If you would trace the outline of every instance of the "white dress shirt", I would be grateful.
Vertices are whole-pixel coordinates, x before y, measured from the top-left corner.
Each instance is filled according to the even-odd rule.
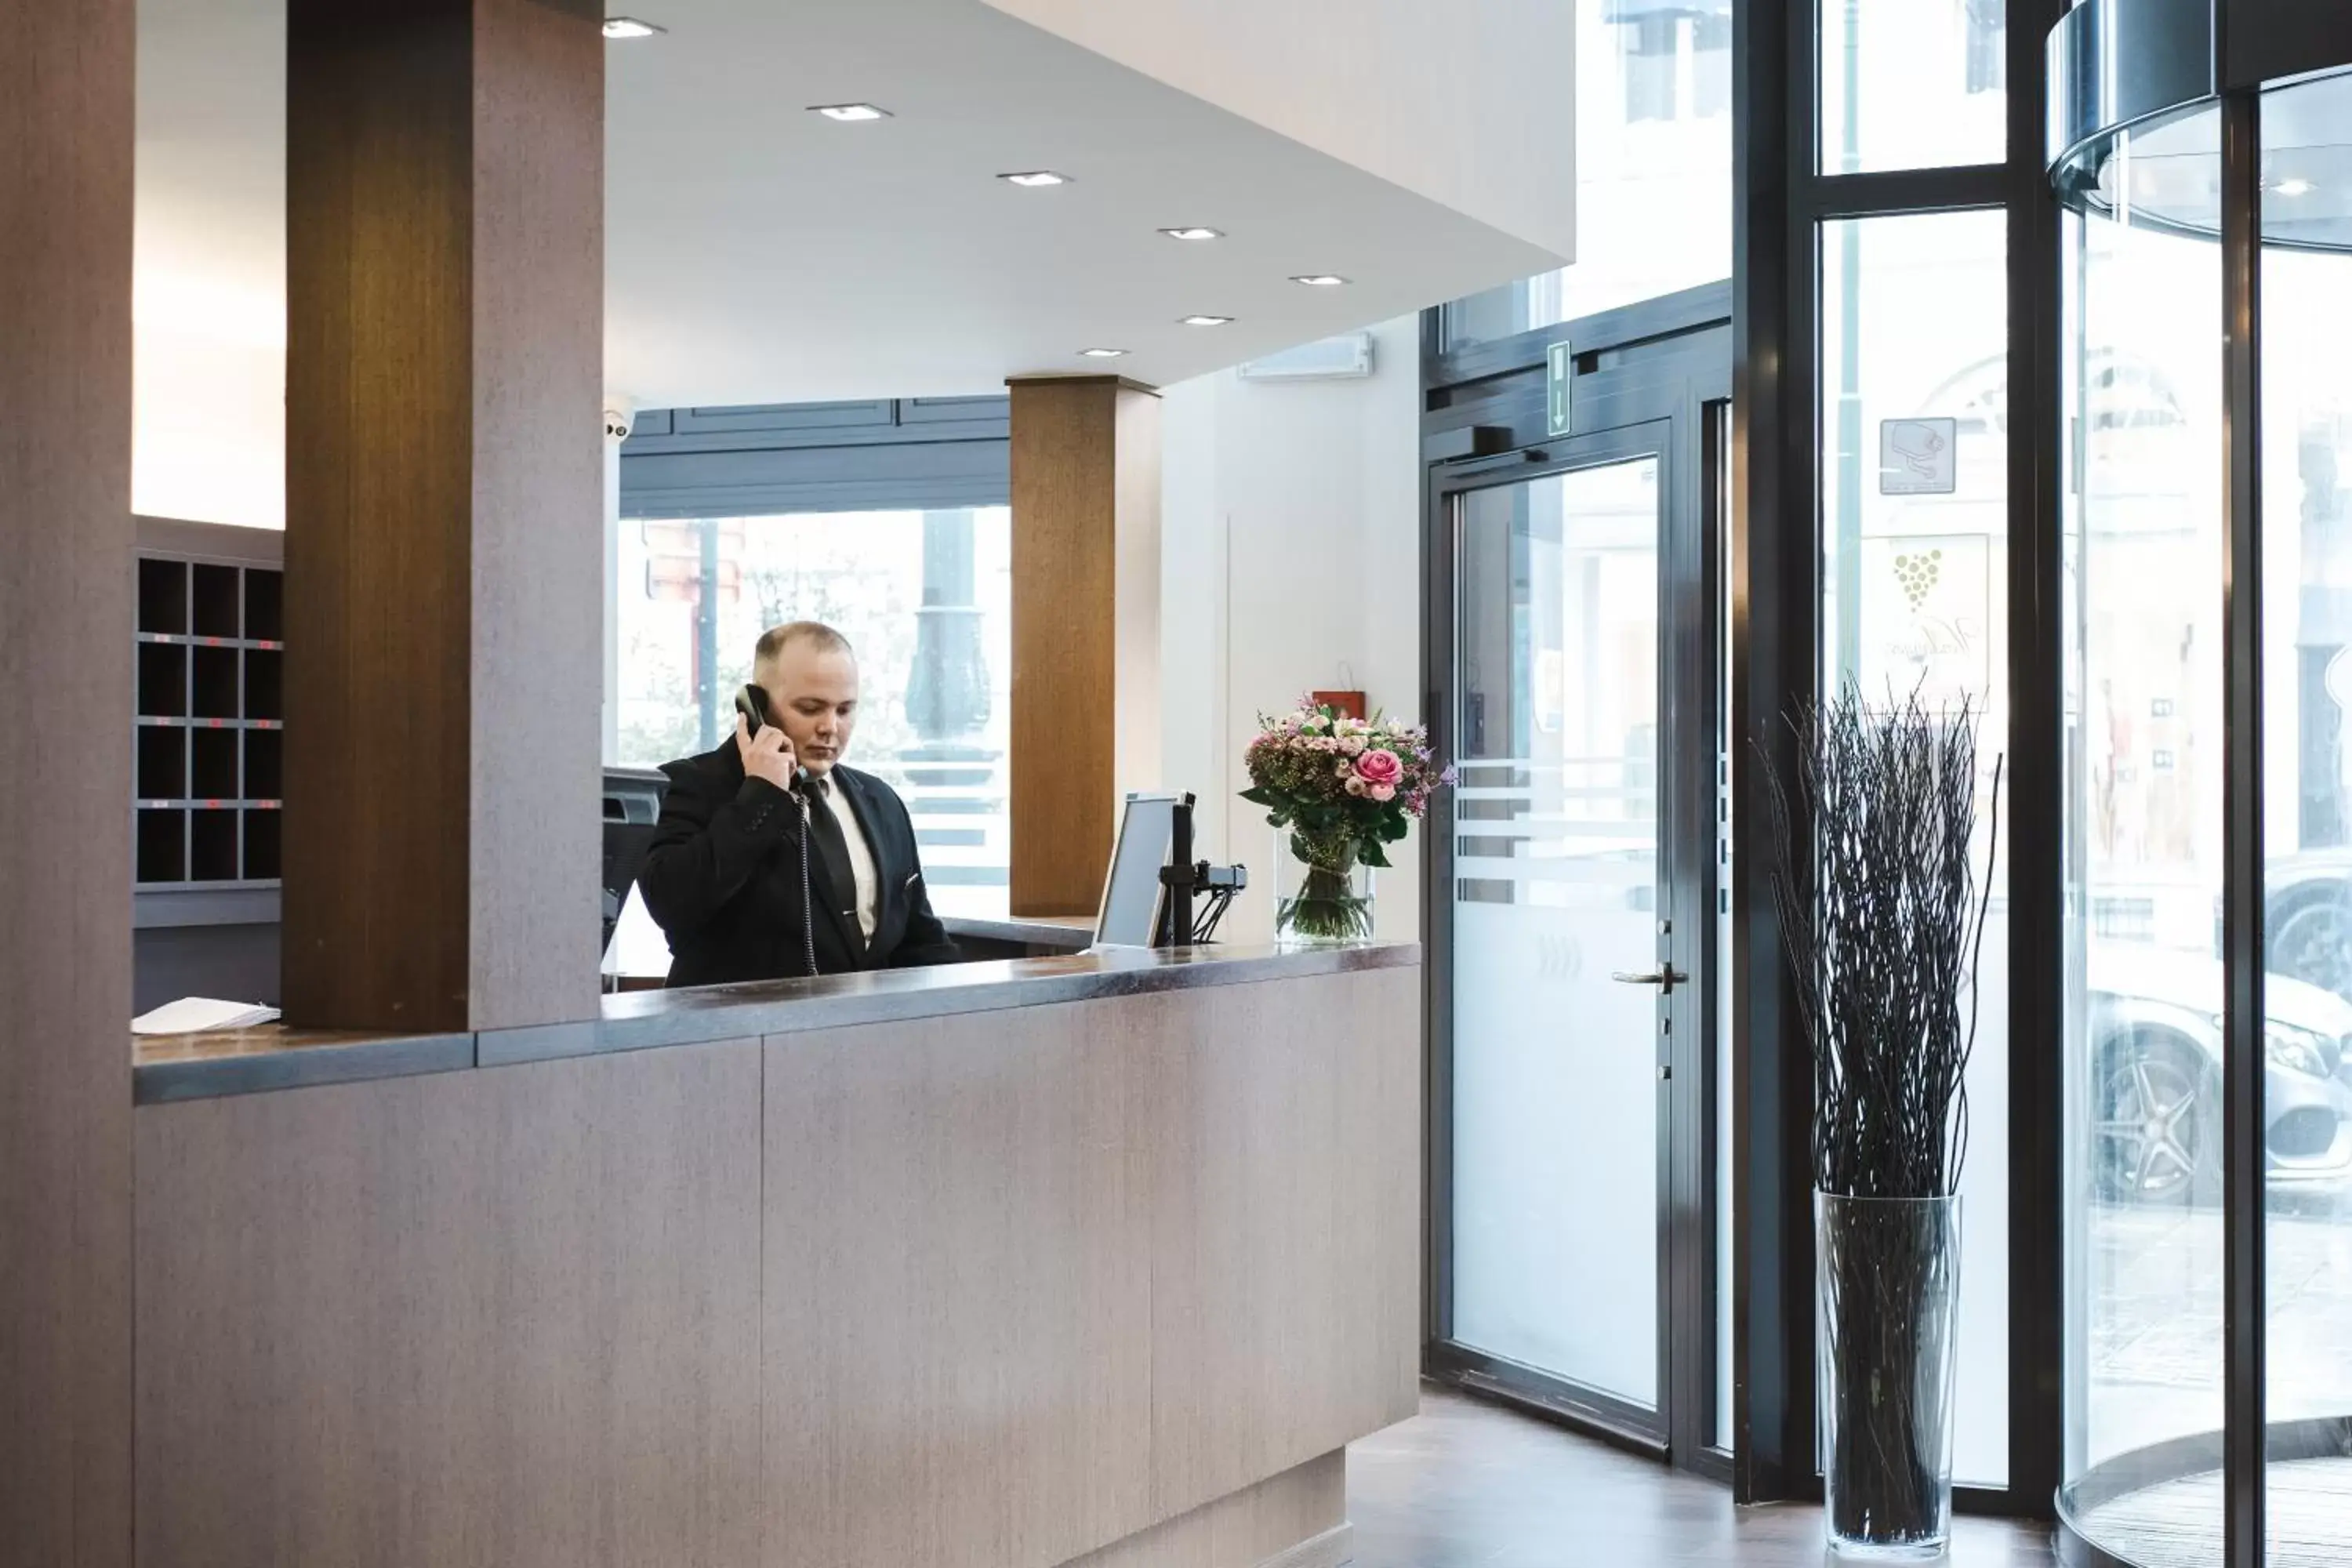
[[[878,915],[878,873],[875,858],[856,813],[843,791],[835,787],[830,771],[824,776],[811,776],[811,786],[822,795],[841,828],[855,883],[855,907],[863,941],[870,942],[876,931]]]

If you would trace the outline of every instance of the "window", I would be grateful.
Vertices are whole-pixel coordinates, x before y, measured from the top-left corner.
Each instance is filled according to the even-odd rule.
[[[2342,130],[2352,111],[2352,79],[2337,76],[2269,92],[2262,109],[2268,178],[2262,263],[2262,456],[2263,815],[2267,959],[2263,1126],[2270,1172],[2266,1208],[2266,1415],[2273,1434],[2267,1471],[2275,1540],[2306,1519],[2328,1519],[2301,1560],[2276,1545],[2271,1562],[2338,1561],[2352,1503],[2345,1417],[2352,1409],[2352,1202],[2342,1195],[2352,1184],[2352,760],[2345,717],[2352,700],[2352,264],[2342,217]]]
[[[1969,1139],[1962,1179],[1962,1298],[1954,1476],[1960,1483],[2004,1487],[2008,1479],[2009,894],[2005,860],[1985,867],[1993,764],[2009,746],[2006,219],[1997,209],[1870,218],[1824,225],[1822,346],[1823,686],[1853,681],[1867,700],[1917,692],[1930,708],[1969,701],[1979,715],[1979,873],[1991,881],[1975,997],[1977,1029],[1967,1080]]]
[[[1577,258],[1574,266],[1498,288],[1445,306],[1441,318],[1447,348],[1497,340],[1726,278],[1731,271],[1732,168],[1730,84],[1731,0],[1606,0],[1580,5],[1577,41]]]
[[[1821,0],[1821,165],[1825,174],[2000,163],[2006,148],[2006,0]]]
[[[2214,928],[2223,880],[2222,416],[2220,247],[2168,224],[2094,216],[2068,218],[2070,468],[2067,571],[2070,918],[2067,1079],[2070,1359],[2068,1478],[2166,1443],[2222,1427],[2222,1230],[2219,1202],[2222,976]],[[2219,157],[2191,135],[2168,174],[2219,179]],[[2144,154],[2179,132],[2178,125],[2130,136]]]
[[[2230,1356],[2225,1322],[2231,1227],[2241,1221],[2223,1171],[2224,1100],[2242,1064],[2257,1085],[2266,1293],[2261,1322],[2272,1563],[2342,1562],[2352,1380],[2352,844],[2344,714],[2352,692],[2352,514],[2343,474],[2352,453],[2352,322],[2338,156],[2352,81],[2338,76],[2266,92],[2260,108],[2259,533],[2260,577],[2248,590],[2259,620],[2260,684],[2240,689],[2225,652],[2230,468],[2225,292],[2223,108],[2209,101],[2121,131],[2067,171],[2080,211],[2067,219],[2073,427],[2069,619],[2074,997],[2070,1010],[2068,1483],[2074,1522],[2101,1549],[2134,1562],[2222,1560]],[[2221,951],[2222,898],[2239,848],[2260,884],[2263,1012],[2244,1038],[2225,1035],[2231,973]],[[2259,845],[2228,840],[2223,790],[2260,705]]]
[[[1010,522],[1006,507],[806,514],[687,521],[624,521],[616,618],[619,639],[618,763],[646,768],[711,748],[732,733],[732,692],[749,679],[752,648],[764,628],[796,618],[826,621],[848,637],[861,662],[863,702],[847,762],[888,782],[908,802],[935,904],[946,910],[1001,899],[1009,864],[1006,744],[1009,729]]]

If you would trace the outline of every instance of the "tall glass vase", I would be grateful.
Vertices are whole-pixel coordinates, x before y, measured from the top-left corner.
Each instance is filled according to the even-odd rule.
[[[1911,1199],[1853,1198],[1816,1192],[1816,1246],[1820,1315],[1819,1404],[1824,1471],[1826,1528],[1830,1547],[1841,1558],[1901,1560],[1932,1558],[1944,1551],[1949,1536],[1954,1390],[1961,1232],[1959,1196]]]
[[[1311,946],[1369,939],[1373,933],[1372,869],[1360,862],[1357,840],[1350,835],[1321,835],[1293,831],[1280,834],[1276,858],[1276,938],[1280,946]]]

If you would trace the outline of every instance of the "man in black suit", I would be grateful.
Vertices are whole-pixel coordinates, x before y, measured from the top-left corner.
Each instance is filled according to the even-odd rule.
[[[954,962],[958,951],[929,906],[908,813],[897,794],[878,779],[841,764],[859,708],[859,670],[846,638],[818,622],[794,622],[765,632],[757,645],[752,676],[767,696],[768,723],[756,731],[738,714],[736,736],[715,751],[665,765],[670,784],[638,880],[647,909],[668,937],[673,957],[667,984],[679,987]]]

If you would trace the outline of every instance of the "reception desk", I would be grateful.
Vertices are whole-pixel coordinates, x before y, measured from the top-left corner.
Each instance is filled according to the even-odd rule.
[[[1253,949],[1087,954],[611,998],[591,1024],[386,1040],[268,1031],[139,1043],[136,1119],[136,1539],[148,1568],[753,1568],[1314,1567],[1346,1558],[1345,1445],[1413,1412],[1420,1346],[1420,952],[1402,943],[1293,952]]]

